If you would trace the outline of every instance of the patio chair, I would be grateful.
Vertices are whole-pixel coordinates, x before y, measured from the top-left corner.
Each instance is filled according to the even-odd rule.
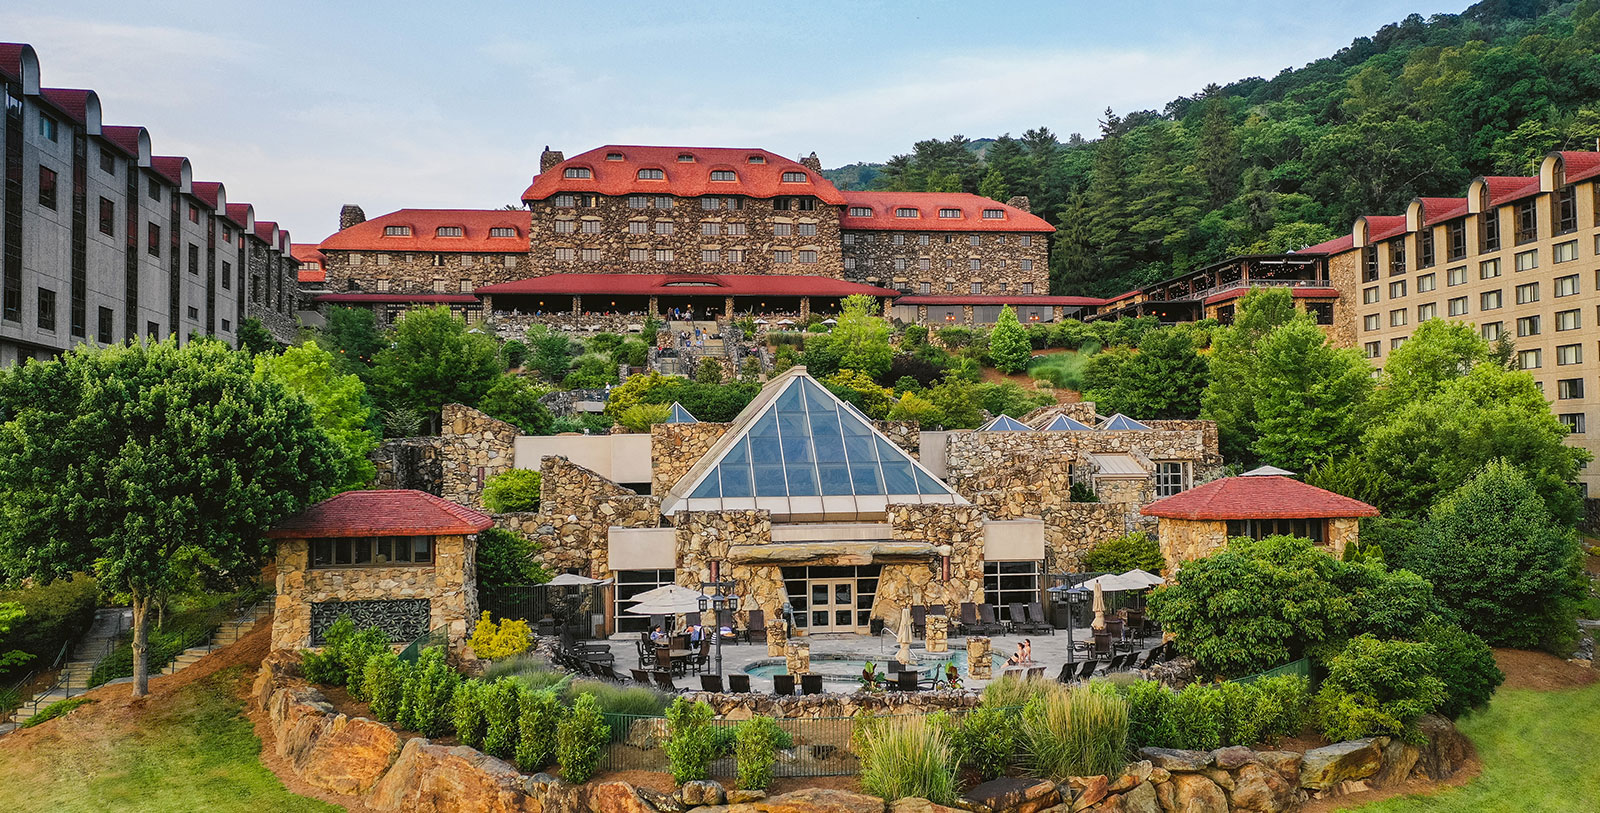
[[[759,609],[751,609],[748,614],[747,625],[743,633],[747,643],[757,640],[763,643],[767,641],[767,632],[764,612]]]
[[[1114,643],[1119,644],[1125,642],[1125,628],[1122,619],[1114,617],[1106,618],[1105,625],[1106,633],[1110,635]]]
[[[959,609],[959,620],[957,626],[958,631],[963,635],[971,635],[979,626],[977,607],[973,602],[961,602]]]
[[[677,693],[680,690],[673,684],[672,677],[668,672],[658,670],[651,673],[653,680],[657,687],[665,691]]]
[[[1128,635],[1142,643],[1145,636],[1145,624],[1144,611],[1139,608],[1129,608],[1124,614]]]
[[[1096,660],[1086,660],[1081,663],[1076,675],[1076,679],[1080,679],[1085,680],[1092,676],[1098,663]]]
[[[818,673],[806,673],[801,676],[801,694],[806,695],[819,694],[823,692],[822,675]]]
[[[1000,634],[1004,632],[1004,626],[997,621],[994,608],[986,603],[978,606],[979,621],[977,628],[981,634],[990,635]]]
[[[781,696],[794,696],[795,684],[794,674],[778,674],[773,676],[773,686],[775,694]]]
[[[701,686],[703,691],[713,693],[723,693],[724,690],[723,685],[722,676],[711,674],[702,674],[700,677]]]
[[[604,669],[607,674],[607,678],[611,681],[619,684],[626,683],[627,679],[622,676],[622,674],[617,671],[614,666],[605,666]]]
[[[915,692],[919,690],[918,679],[918,672],[909,669],[896,673],[894,687],[896,690],[906,692]]]
[[[919,638],[924,638],[926,634],[926,625],[927,609],[925,605],[914,605],[910,608],[911,612],[912,636]]]
[[[1143,657],[1138,660],[1137,669],[1142,670],[1150,668],[1156,660],[1162,647],[1155,647],[1144,652]]]
[[[731,692],[736,693],[751,693],[750,675],[737,673],[728,676],[729,686]]]
[[[641,633],[640,639],[635,642],[637,649],[640,669],[646,667],[653,657],[652,650],[652,646],[647,633]]]
[[[1069,661],[1063,664],[1059,673],[1056,679],[1058,683],[1068,684],[1072,682],[1076,677],[1080,664],[1076,662]]]
[[[1007,623],[1009,632],[1017,635],[1028,631],[1027,618],[1021,602],[1012,602],[1007,604],[1009,619]]]
[[[692,668],[697,672],[702,671],[710,664],[710,654],[711,643],[710,639],[702,637],[698,652],[691,655],[688,662],[688,666]]]
[[[1037,630],[1053,636],[1055,630],[1054,626],[1047,617],[1042,602],[1031,602],[1026,608],[1029,621]]]
[[[647,685],[651,682],[650,677],[648,672],[642,669],[632,669],[630,670],[633,681],[638,684]]]
[[[676,661],[672,658],[670,649],[666,647],[659,647],[655,650],[656,668],[669,674],[685,674],[686,663],[682,660]]]
[[[729,643],[737,644],[739,637],[738,627],[733,612],[726,610],[722,610],[718,615],[718,624],[715,635],[723,635],[723,629],[729,630],[730,634],[723,639]]]
[[[1112,639],[1110,635],[1105,633],[1099,633],[1094,635],[1091,641],[1089,649],[1092,657],[1096,660],[1105,660],[1110,658],[1113,654]]]

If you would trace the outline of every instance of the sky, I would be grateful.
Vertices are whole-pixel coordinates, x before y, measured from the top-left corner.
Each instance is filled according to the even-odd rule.
[[[258,219],[279,221],[300,242],[317,242],[336,229],[340,204],[357,202],[370,217],[400,208],[495,208],[519,202],[546,145],[570,155],[608,144],[759,147],[796,158],[815,150],[825,167],[884,160],[923,139],[959,134],[980,139],[1046,125],[1060,136],[1095,133],[1103,110],[1160,109],[1170,100],[1248,76],[1269,76],[1326,55],[1410,13],[1457,13],[1468,1],[1409,0],[1407,7],[1376,0],[1287,3],[1277,0],[1099,2],[872,2],[630,2],[304,2],[238,3],[8,0],[0,9],[0,41],[30,42],[38,53],[44,86],[94,88],[108,123],[146,126],[156,155],[188,155],[197,180],[222,181],[230,201],[254,203]]]

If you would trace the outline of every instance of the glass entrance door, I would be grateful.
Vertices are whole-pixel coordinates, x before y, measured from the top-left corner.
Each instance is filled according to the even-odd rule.
[[[810,615],[809,632],[855,632],[855,579],[842,580],[810,581],[809,611]]]

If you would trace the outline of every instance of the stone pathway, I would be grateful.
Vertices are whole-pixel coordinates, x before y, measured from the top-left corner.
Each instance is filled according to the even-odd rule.
[[[118,635],[131,626],[132,608],[112,608],[98,610],[91,628],[73,647],[70,659],[64,666],[54,688],[24,702],[24,706],[15,713],[9,722],[0,725],[0,734],[7,733],[53,702],[80,694],[88,690],[93,671],[98,662],[115,647]]]
[[[254,628],[255,624],[272,613],[272,605],[264,600],[247,609],[232,621],[224,624],[216,630],[208,644],[187,649],[162,670],[161,675],[172,675],[197,662],[207,654],[233,644]]]

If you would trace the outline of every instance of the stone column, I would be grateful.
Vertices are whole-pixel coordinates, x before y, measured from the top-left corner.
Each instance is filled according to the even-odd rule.
[[[928,320],[928,306],[924,305],[917,305],[917,323],[919,324],[926,325]]]
[[[482,303],[483,312],[485,316],[491,315],[494,312],[493,307],[493,295],[480,295],[480,299]]]
[[[734,298],[731,296],[725,296],[724,311],[723,315],[724,319],[732,319],[734,314]]]
[[[990,680],[992,676],[991,640],[987,637],[978,636],[967,638],[968,677],[975,680]]]
[[[647,313],[648,316],[656,316],[660,313],[659,308],[658,297],[655,295],[651,295],[648,300]]]
[[[785,656],[787,672],[792,675],[801,675],[810,673],[809,662],[809,643],[792,642],[787,645]]]
[[[800,315],[799,319],[803,322],[810,317],[810,300],[808,296],[802,296],[800,299]]]
[[[572,315],[576,317],[581,315],[581,296],[577,295],[573,295]]]
[[[767,628],[767,645],[769,657],[781,657],[785,656],[788,639],[787,624],[779,617],[776,624]]]
[[[948,652],[948,636],[949,620],[947,615],[932,615],[927,617],[926,624],[925,641],[926,651],[930,653],[943,653]]]
[[[1054,306],[1052,309],[1052,315],[1053,321],[1058,323],[1064,320],[1064,308],[1061,306]]]
[[[963,315],[962,319],[964,324],[970,326],[974,325],[974,310],[972,305],[962,305]]]

